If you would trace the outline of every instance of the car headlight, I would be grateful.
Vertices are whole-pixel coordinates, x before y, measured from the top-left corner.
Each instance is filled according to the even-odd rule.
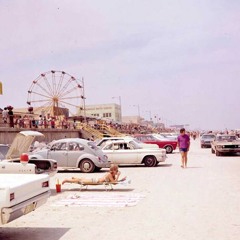
[[[223,148],[225,147],[221,145],[217,145],[217,148]]]

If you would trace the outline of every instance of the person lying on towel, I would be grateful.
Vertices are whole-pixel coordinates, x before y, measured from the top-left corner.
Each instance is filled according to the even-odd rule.
[[[104,175],[103,177],[99,178],[77,178],[73,177],[70,179],[66,179],[62,181],[62,184],[69,183],[86,184],[99,184],[107,182],[110,183],[116,183],[121,182],[126,180],[126,177],[125,177],[120,180],[119,181],[119,177],[121,173],[118,169],[118,165],[114,164],[113,163],[110,167],[109,172]]]

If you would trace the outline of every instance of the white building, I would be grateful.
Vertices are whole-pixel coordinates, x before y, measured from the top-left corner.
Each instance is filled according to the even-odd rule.
[[[89,117],[94,117],[104,119],[108,119],[117,122],[122,122],[121,107],[120,105],[116,104],[112,103],[114,104],[106,104],[90,105],[86,105],[85,108],[86,116]]]

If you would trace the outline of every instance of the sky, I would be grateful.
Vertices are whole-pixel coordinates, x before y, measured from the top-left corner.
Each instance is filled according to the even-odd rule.
[[[77,79],[84,79],[85,105],[98,104],[119,103],[121,98],[122,111],[124,116],[137,115],[139,110],[140,115],[146,119],[161,119],[167,126],[177,124],[188,124],[191,129],[213,130],[240,129],[240,113],[239,109],[240,75],[240,1],[234,0],[85,0],[27,0],[16,1],[0,0],[0,80],[3,84],[3,95],[0,95],[0,108],[11,105],[15,108],[27,107],[28,91],[31,87],[33,82],[41,74],[52,70],[63,71]]]

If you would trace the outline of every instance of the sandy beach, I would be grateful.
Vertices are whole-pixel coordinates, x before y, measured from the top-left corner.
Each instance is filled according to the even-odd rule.
[[[55,192],[55,183],[58,178],[61,182],[65,177],[80,176],[99,176],[108,170],[104,168],[100,173],[86,174],[79,172],[60,172],[51,179],[52,194],[47,203],[39,209],[0,228],[0,240],[18,239],[47,240],[107,239],[116,240],[128,239],[147,240],[157,240],[161,239],[174,240],[204,240],[208,239],[227,240],[239,240],[240,230],[240,185],[239,180],[240,156],[217,157],[211,153],[211,149],[200,149],[199,140],[191,141],[191,145],[188,168],[183,170],[180,166],[180,155],[177,150],[173,154],[169,154],[166,162],[154,168],[147,168],[143,166],[129,166],[120,168],[123,176],[127,175],[133,182],[128,186],[119,185],[114,187],[114,191],[106,192],[103,186],[91,187],[85,191],[79,191],[79,186],[74,184],[64,184],[61,194]],[[94,206],[70,205],[59,205],[60,201],[75,197],[81,199],[85,199],[87,203],[92,202],[96,197],[96,202]],[[120,205],[120,200],[127,200],[134,204]],[[115,202],[115,206],[110,206],[111,198],[115,200],[118,198],[119,202]],[[109,199],[109,203],[103,202]]]

